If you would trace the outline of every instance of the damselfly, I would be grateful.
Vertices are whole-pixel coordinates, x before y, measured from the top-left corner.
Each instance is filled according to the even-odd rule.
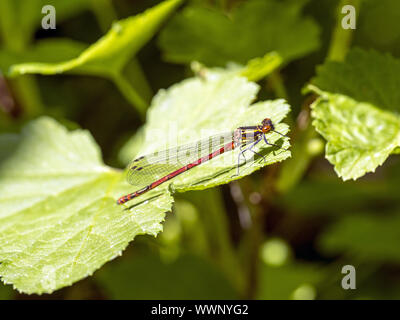
[[[127,181],[131,184],[138,187],[138,190],[122,197],[118,199],[117,203],[122,204],[145,193],[155,188],[165,182],[181,174],[226,152],[231,151],[239,147],[240,151],[237,161],[237,175],[239,175],[240,160],[242,156],[246,162],[245,152],[250,151],[259,156],[266,158],[252,149],[262,140],[268,145],[285,149],[268,141],[266,134],[272,131],[286,137],[285,135],[276,131],[271,119],[265,118],[260,125],[239,127],[232,132],[221,134],[196,142],[140,157],[132,161],[128,168]]]

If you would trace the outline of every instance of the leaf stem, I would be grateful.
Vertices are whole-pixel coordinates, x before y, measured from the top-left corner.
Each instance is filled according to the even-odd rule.
[[[118,88],[128,101],[134,106],[135,106],[141,117],[144,119],[148,105],[148,104],[138,93],[127,78],[123,75],[123,74],[119,73],[114,75],[111,78],[114,82]]]
[[[202,192],[193,192],[191,200],[195,202],[197,207],[201,209],[205,207],[205,204],[211,204],[207,206],[207,213],[204,221],[205,229],[207,230],[211,255],[211,258],[214,259],[224,272],[238,293],[242,296],[244,295],[245,287],[245,279],[235,250],[230,239],[229,224],[227,217],[226,210],[223,204],[221,193],[219,189],[215,188],[201,191]]]
[[[251,217],[251,222],[250,227],[245,231],[240,243],[240,255],[246,279],[245,298],[248,299],[256,298],[259,269],[258,271],[259,263],[259,249],[265,236],[264,233],[265,220],[266,216],[264,211],[268,206],[265,201],[263,206],[252,204],[249,200],[249,194],[253,188],[249,184],[250,179],[242,179],[239,183],[239,187],[242,191],[243,195],[243,202],[248,209]]]
[[[133,57],[126,65],[123,72],[126,76],[130,83],[134,84],[134,88],[136,92],[140,93],[140,95],[146,103],[147,107],[150,103],[153,93],[150,85],[137,58]]]
[[[38,85],[34,77],[35,76],[26,75],[15,79],[11,79],[10,82],[13,88],[18,94],[18,98],[19,102],[23,107],[24,112],[23,115],[24,118],[32,118],[39,115],[43,113],[44,110],[39,91]]]
[[[153,94],[150,86],[138,61],[134,56],[127,64],[124,71],[125,79],[118,83],[116,82],[117,86],[121,89],[121,91],[133,105],[141,107],[148,106]],[[117,14],[110,0],[91,0],[92,4],[92,8],[96,16],[98,22],[103,32],[108,31],[113,21],[117,20]]]
[[[343,61],[346,56],[351,44],[354,32],[354,29],[343,29],[342,24],[343,15],[341,11],[345,5],[352,5],[355,9],[357,17],[359,12],[361,1],[359,0],[341,0],[337,9],[337,22],[332,35],[329,51],[327,57],[328,60]]]
[[[217,3],[221,10],[224,11],[228,8],[228,4],[229,0],[217,0]]]
[[[288,96],[286,88],[280,72],[278,71],[280,70],[276,70],[271,73],[267,79],[271,86],[274,90],[276,97],[279,98],[285,99],[286,101],[288,100]]]
[[[312,125],[309,123],[305,130],[299,132],[299,135],[291,149],[292,154],[292,158],[287,159],[282,165],[278,178],[275,185],[278,192],[285,193],[294,187],[301,179],[304,173],[307,169],[313,158],[318,155],[323,151],[323,145],[321,141],[321,148],[312,148],[311,145],[315,139],[316,145],[320,141],[316,132]]]
[[[30,40],[31,33],[25,33],[22,29],[24,25],[18,22],[19,17],[16,5],[11,1],[0,1],[0,33],[4,46],[13,53],[23,53],[26,49]],[[20,104],[23,108],[23,117],[31,118],[40,114],[43,112],[43,106],[40,95],[38,86],[33,76],[27,76],[9,80],[10,85]]]

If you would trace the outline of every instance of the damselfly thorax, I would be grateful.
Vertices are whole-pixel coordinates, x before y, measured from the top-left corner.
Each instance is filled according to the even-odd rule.
[[[267,118],[263,120],[262,125],[254,126],[248,126],[240,127],[234,130],[233,135],[233,139],[236,147],[240,146],[244,146],[250,143],[252,143],[262,138],[263,135],[275,129],[270,119]]]

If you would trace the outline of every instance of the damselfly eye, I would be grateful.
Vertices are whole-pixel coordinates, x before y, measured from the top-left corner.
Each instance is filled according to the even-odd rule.
[[[271,119],[267,118],[266,118],[262,121],[262,125],[265,126],[272,126],[272,122]]]
[[[266,118],[262,121],[262,131],[265,133],[269,132],[270,130],[274,130],[274,127],[271,120],[272,119]]]
[[[271,120],[272,119],[266,118],[262,121],[262,123],[263,131],[266,132],[271,131],[269,130],[274,130],[274,126]]]

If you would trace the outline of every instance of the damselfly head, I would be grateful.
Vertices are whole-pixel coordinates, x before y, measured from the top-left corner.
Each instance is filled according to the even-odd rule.
[[[271,120],[272,119],[266,118],[262,121],[262,132],[264,133],[268,133],[270,131],[275,129],[273,124]]]

